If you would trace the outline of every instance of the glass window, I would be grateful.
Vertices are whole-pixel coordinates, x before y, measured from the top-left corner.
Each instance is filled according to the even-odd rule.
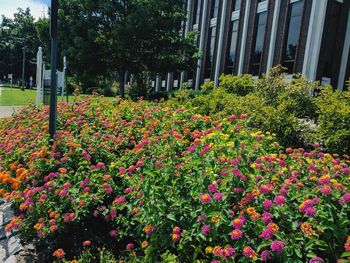
[[[218,17],[219,7],[219,5],[220,1],[218,0],[214,0],[212,1],[211,14],[211,18],[215,18]]]
[[[249,73],[255,76],[259,75],[260,71],[261,61],[263,51],[265,34],[266,25],[267,17],[267,11],[257,14],[258,18],[257,17],[257,22],[255,30],[255,37],[253,42],[254,44],[253,52],[251,58],[250,68]]]
[[[241,0],[233,0],[232,7],[233,11],[240,10],[241,2]]]
[[[282,61],[282,65],[288,69],[288,73],[294,73],[294,69],[296,58],[299,39],[301,27],[303,10],[304,4],[304,0],[302,0],[297,2],[291,3],[288,12],[286,32],[288,32],[286,36]]]
[[[340,18],[343,6],[342,4],[336,1],[331,1],[329,4],[330,11],[327,17],[326,22],[326,35],[324,51],[325,62],[322,77],[331,78],[332,81],[336,81],[336,76],[333,75],[335,70],[340,63],[340,61],[337,62],[335,58],[334,49],[337,45],[336,45],[340,35],[339,30],[341,27],[340,22],[341,24]]]
[[[206,57],[205,68],[205,72],[204,77],[206,78],[210,78],[214,60],[215,39],[216,37],[216,27],[211,27],[209,33],[208,45]]]
[[[232,22],[231,28],[232,28],[229,42],[229,44],[230,42],[226,61],[226,65],[225,72],[226,74],[230,74],[233,72],[234,64],[236,56],[237,43],[238,37],[239,20],[236,20]]]

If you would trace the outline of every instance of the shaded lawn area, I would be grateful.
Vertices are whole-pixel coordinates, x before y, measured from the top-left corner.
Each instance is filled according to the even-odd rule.
[[[36,90],[30,90],[26,89],[25,91],[20,90],[22,89],[7,87],[0,87],[0,106],[23,106],[28,105],[31,103],[35,103],[36,99]],[[73,95],[69,95],[69,102],[73,101],[74,97]],[[106,97],[106,99],[115,99],[112,97]],[[60,96],[59,96],[58,97],[59,102],[61,98]],[[87,95],[79,95],[82,96],[89,96]],[[66,98],[65,96],[65,100],[66,102]]]

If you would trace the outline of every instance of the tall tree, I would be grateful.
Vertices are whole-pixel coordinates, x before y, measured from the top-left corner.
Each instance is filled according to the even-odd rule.
[[[145,71],[152,72],[164,72],[183,69],[190,66],[194,66],[196,50],[193,38],[184,38],[181,33],[181,25],[185,18],[185,13],[182,0],[118,0],[60,0],[60,26],[62,46],[66,52],[77,75],[81,80],[88,80],[102,75],[106,77],[119,76],[119,81],[121,85],[121,93],[123,97],[124,77],[125,72],[132,74],[139,74]]]

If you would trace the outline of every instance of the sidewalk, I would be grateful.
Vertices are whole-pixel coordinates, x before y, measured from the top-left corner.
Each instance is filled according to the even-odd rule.
[[[20,107],[16,106],[0,106],[0,118],[6,117],[10,117],[13,113],[13,112]]]

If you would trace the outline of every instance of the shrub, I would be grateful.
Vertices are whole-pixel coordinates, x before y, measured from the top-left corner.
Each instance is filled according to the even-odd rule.
[[[253,79],[252,75],[246,74],[238,76],[230,75],[222,75],[220,78],[220,82],[219,86],[229,93],[234,93],[240,96],[244,96],[248,94],[249,93],[254,91],[256,86]]]
[[[332,87],[324,87],[321,91],[320,96],[316,98],[317,103],[318,107],[318,136],[321,140],[322,144],[327,147],[330,151],[349,154],[350,152],[350,92],[346,91],[342,93],[338,91],[333,91]]]

